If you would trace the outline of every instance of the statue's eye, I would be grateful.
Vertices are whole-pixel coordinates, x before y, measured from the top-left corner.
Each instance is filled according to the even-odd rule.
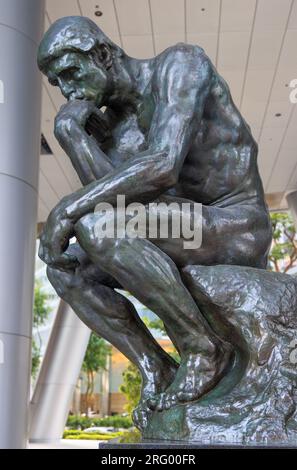
[[[73,66],[74,67],[70,67],[62,71],[59,75],[60,76],[65,80],[70,80],[78,78],[79,67]]]

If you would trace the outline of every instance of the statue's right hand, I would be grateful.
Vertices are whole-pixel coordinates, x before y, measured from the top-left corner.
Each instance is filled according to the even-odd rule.
[[[65,141],[65,139],[69,139],[74,128],[73,124],[75,124],[76,131],[78,126],[83,130],[85,129],[88,121],[91,116],[94,116],[96,119],[97,126],[101,125],[102,128],[107,125],[104,122],[103,113],[98,109],[96,105],[93,101],[81,100],[76,99],[69,101],[61,107],[55,119],[55,130],[54,128],[55,135],[58,141],[61,142]]]
[[[39,256],[47,265],[61,269],[73,269],[79,264],[77,259],[75,256],[65,253],[69,244],[70,239],[74,233],[74,223],[67,215],[66,209],[69,202],[69,196],[65,196],[59,203],[50,213],[42,232],[40,238]]]

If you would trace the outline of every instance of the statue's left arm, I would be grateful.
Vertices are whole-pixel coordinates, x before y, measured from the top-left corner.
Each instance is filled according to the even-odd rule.
[[[47,222],[41,241],[42,246],[40,255],[46,263],[58,265],[69,264],[69,258],[64,258],[63,252],[68,243],[69,238],[73,235],[74,225],[82,216],[94,210],[97,204],[103,202],[116,205],[118,195],[125,195],[127,204],[134,202],[148,203],[171,187],[175,185],[179,177],[179,173],[192,142],[194,134],[198,130],[210,84],[210,66],[207,57],[196,48],[191,46],[181,46],[168,54],[163,63],[155,72],[155,89],[157,103],[148,137],[148,149],[127,161],[100,180],[91,183],[70,196],[66,196],[51,213]]]

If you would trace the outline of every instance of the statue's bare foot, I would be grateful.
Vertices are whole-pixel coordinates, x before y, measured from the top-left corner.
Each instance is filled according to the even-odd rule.
[[[148,405],[149,401],[162,394],[169,386],[174,380],[179,366],[172,361],[172,363],[165,366],[161,367],[156,370],[152,374],[148,374],[146,378],[143,379],[143,384],[142,389],[141,398],[137,406],[134,410],[132,415],[134,424],[140,431],[144,430],[147,425],[148,420],[149,416],[152,412]]]
[[[184,403],[194,401],[198,399],[213,388],[221,379],[229,365],[232,352],[227,346],[223,348],[218,348],[214,357],[206,358],[196,354],[189,354],[182,361],[177,373],[175,379],[165,392],[160,393],[154,397],[148,398],[147,406],[152,410],[156,410],[160,411],[168,409],[179,403]]]

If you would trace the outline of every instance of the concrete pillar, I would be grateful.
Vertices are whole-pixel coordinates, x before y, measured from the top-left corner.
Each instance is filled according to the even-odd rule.
[[[37,197],[40,143],[41,75],[37,69],[36,60],[37,49],[43,28],[44,8],[44,0],[0,0],[0,41],[1,45],[0,66],[0,216],[1,223],[0,238],[0,418],[0,448],[25,448],[27,440],[27,427],[30,375],[33,286],[37,206]]]
[[[31,403],[30,442],[57,442],[62,436],[69,410],[71,401],[79,375],[81,367],[90,336],[90,329],[78,318],[70,307],[63,301],[61,301],[59,307],[42,364]]]
[[[289,209],[293,217],[295,224],[297,230],[297,191],[292,191],[294,192],[289,193],[286,197],[288,204]]]

